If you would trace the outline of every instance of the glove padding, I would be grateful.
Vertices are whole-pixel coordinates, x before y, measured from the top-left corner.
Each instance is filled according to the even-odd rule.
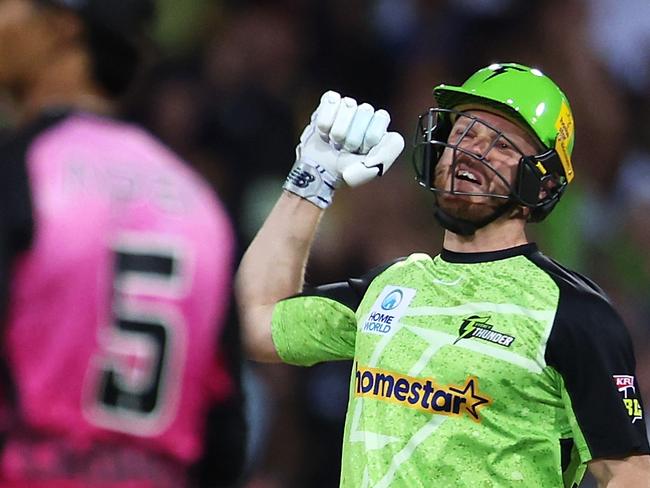
[[[367,182],[378,176],[382,176],[390,167],[404,148],[404,139],[398,132],[386,132],[391,119],[388,113],[382,109],[377,111],[368,103],[359,104],[353,99],[348,97],[342,98],[336,91],[328,91],[321,98],[319,106],[312,115],[310,123],[303,132],[296,150],[296,161],[308,163],[323,168],[335,181],[334,187],[342,181],[353,187]]]

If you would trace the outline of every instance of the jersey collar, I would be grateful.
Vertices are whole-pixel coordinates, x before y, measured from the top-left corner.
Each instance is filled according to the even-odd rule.
[[[487,252],[472,252],[470,253],[456,252],[445,249],[441,251],[440,256],[442,260],[451,263],[467,263],[465,264],[488,262],[506,259],[517,256],[528,256],[538,251],[538,246],[534,243],[529,243],[502,250]]]

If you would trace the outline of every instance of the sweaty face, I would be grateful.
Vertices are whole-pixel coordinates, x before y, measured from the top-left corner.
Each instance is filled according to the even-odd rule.
[[[448,142],[451,147],[446,147],[435,169],[435,187],[443,192],[438,193],[438,205],[450,215],[474,222],[478,222],[489,216],[500,206],[505,204],[515,181],[519,161],[523,155],[534,155],[537,151],[534,140],[530,134],[518,125],[494,113],[476,110],[470,110],[457,117],[451,130]]]
[[[0,0],[0,86],[14,90],[20,90],[23,84],[28,83],[34,77],[34,73],[40,63],[47,59],[50,47],[51,26],[48,26],[46,15],[47,9],[38,6],[31,0]]]

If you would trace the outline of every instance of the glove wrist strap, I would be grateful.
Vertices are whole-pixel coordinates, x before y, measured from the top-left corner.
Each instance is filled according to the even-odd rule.
[[[333,196],[337,183],[337,178],[316,162],[304,159],[300,159],[295,162],[284,183],[283,189],[295,194],[302,198],[307,200],[320,208],[325,209],[332,203]]]

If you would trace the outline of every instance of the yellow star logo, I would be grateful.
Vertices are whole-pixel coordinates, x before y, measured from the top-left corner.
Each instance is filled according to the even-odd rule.
[[[458,388],[451,386],[450,385],[449,390],[454,392],[465,398],[466,402],[464,406],[465,411],[470,414],[471,418],[476,421],[481,421],[477,409],[484,406],[492,403],[492,401],[489,397],[479,394],[478,387],[478,381],[475,377],[471,377],[466,380],[464,387]]]

